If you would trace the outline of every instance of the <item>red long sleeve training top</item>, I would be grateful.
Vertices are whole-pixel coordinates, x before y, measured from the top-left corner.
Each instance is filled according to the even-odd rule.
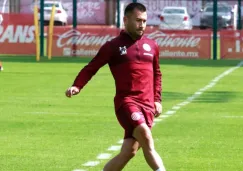
[[[114,100],[115,108],[116,112],[123,104],[128,103],[134,103],[138,105],[149,109],[154,112],[154,102],[161,102],[161,95],[162,85],[161,87],[162,79],[161,81],[162,75],[160,70],[159,61],[159,51],[158,46],[155,41],[148,38],[144,36],[137,40],[133,40],[125,31],[121,31],[120,35],[112,40],[105,43],[100,49],[96,56],[91,60],[89,64],[84,67],[79,73],[72,85],[82,89],[86,84],[99,69],[106,64],[109,64],[110,69],[115,81],[116,89],[116,94]]]

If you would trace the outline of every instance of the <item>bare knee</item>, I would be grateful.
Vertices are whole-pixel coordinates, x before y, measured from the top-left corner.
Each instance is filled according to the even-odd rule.
[[[120,155],[122,155],[122,157],[123,157],[130,160],[132,158],[136,155],[137,151],[137,149],[129,148],[131,149],[121,150]]]
[[[148,150],[153,150],[154,148],[154,144],[152,134],[150,130],[146,124],[142,124],[138,126],[134,129],[134,131],[133,136],[137,139],[142,148],[146,148]]]

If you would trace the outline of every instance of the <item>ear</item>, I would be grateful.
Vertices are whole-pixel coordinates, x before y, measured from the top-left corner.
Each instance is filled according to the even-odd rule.
[[[123,18],[123,22],[126,23],[128,19],[127,16],[124,16]]]

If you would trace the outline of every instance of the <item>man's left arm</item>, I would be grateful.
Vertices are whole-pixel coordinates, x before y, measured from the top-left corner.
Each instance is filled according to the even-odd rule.
[[[153,63],[154,75],[154,94],[155,110],[155,116],[159,116],[162,112],[162,103],[161,105],[162,98],[161,94],[162,90],[162,74],[160,70],[159,57],[159,48],[157,44],[156,42],[156,44],[155,55]]]

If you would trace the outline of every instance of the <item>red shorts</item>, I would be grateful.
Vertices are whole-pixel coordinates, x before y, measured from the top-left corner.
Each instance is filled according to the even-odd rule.
[[[130,103],[129,103],[120,107],[120,109],[116,112],[116,116],[121,126],[124,128],[125,132],[124,139],[128,138],[132,138],[134,128],[143,123],[146,123],[149,128],[151,129],[153,124],[154,114],[150,110],[143,108],[142,108],[137,105]]]

